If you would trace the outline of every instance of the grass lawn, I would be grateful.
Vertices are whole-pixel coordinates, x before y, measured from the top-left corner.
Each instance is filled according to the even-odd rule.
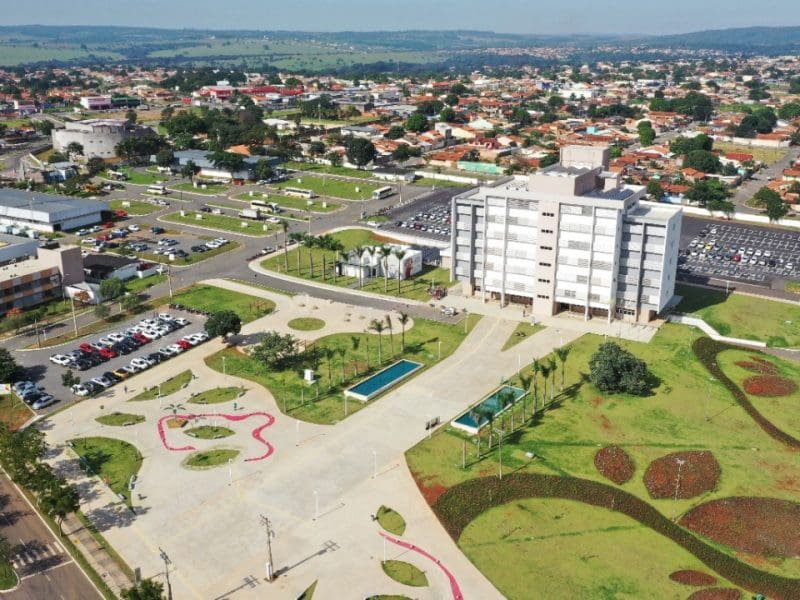
[[[73,449],[82,459],[82,464],[96,474],[117,494],[121,494],[125,497],[125,501],[130,507],[131,501],[128,486],[131,476],[137,474],[141,466],[143,458],[138,449],[134,446],[121,440],[102,437],[86,437],[71,440]]]
[[[254,282],[255,281],[246,281],[241,279],[228,277],[223,279],[240,284],[255,288],[264,290],[283,295],[291,297],[297,295],[293,292]]]
[[[714,150],[724,153],[743,153],[752,155],[755,161],[763,162],[770,166],[782,159],[787,153],[788,149],[754,147],[724,142],[718,142],[714,141]]]
[[[442,188],[457,187],[466,187],[474,185],[472,184],[446,180],[442,180],[430,178],[422,178],[414,181],[412,185],[418,186]]]
[[[145,185],[166,184],[170,179],[169,175],[136,170],[129,168],[121,168],[120,171],[127,174],[128,178],[121,183],[128,184]]]
[[[236,217],[195,212],[196,211],[185,211],[185,216],[181,216],[178,212],[166,215],[163,220],[169,222],[182,224],[225,232],[229,232],[254,236],[264,237],[273,234],[275,227],[269,224],[261,222],[244,220]],[[242,227],[242,223],[246,223],[246,227]],[[267,230],[263,229],[267,226]]]
[[[428,586],[428,581],[425,573],[412,564],[406,562],[394,560],[388,560],[381,563],[383,569],[386,575],[392,579],[402,584],[415,587],[424,587]]]
[[[198,187],[195,188],[191,182],[186,182],[170,185],[170,189],[178,190],[180,191],[205,195],[213,195],[225,192],[228,190],[228,186],[217,184],[204,184],[198,179]],[[207,186],[204,188],[200,187],[203,185]]]
[[[112,210],[124,210],[130,215],[138,216],[151,214],[160,210],[165,207],[145,202],[117,199],[109,201],[109,208]],[[122,203],[127,203],[127,206]]]
[[[6,424],[10,430],[16,430],[34,416],[33,411],[22,401],[11,395],[6,395],[0,396],[0,423]]]
[[[579,477],[608,483],[594,466],[594,455],[599,448],[615,443],[629,453],[636,467],[634,477],[619,487],[647,502],[670,519],[712,498],[753,495],[795,500],[799,491],[794,475],[796,468],[794,455],[763,432],[739,406],[722,385],[710,377],[691,351],[691,344],[699,335],[693,328],[666,323],[648,345],[619,339],[619,343],[645,362],[661,383],[647,398],[601,392],[587,381],[589,359],[604,338],[587,334],[574,342],[566,366],[566,387],[531,426],[529,400],[527,425],[506,436],[502,445],[502,463],[505,474],[516,471]],[[520,582],[528,572],[548,573],[548,578],[568,597],[674,597],[668,575],[677,565],[700,566],[675,545],[627,518],[599,508],[569,508],[570,519],[554,500],[543,520],[537,512],[551,505],[551,501],[533,501],[494,508],[473,521],[462,534],[458,544],[500,590],[510,597],[527,597],[510,577],[509,565],[520,564]],[[447,426],[406,453],[408,465],[430,502],[452,485],[478,477],[497,475],[499,468],[496,443],[489,454],[484,433],[481,458],[477,457],[475,440]],[[681,450],[710,450],[723,468],[716,490],[698,498],[683,500],[651,500],[641,478],[648,464],[659,457]],[[764,560],[722,549],[741,560],[751,560],[759,568],[790,577],[800,576],[800,559]],[[592,577],[612,587],[603,595],[582,588],[593,585]],[[800,418],[800,402],[783,404],[794,420]],[[547,543],[561,544],[576,551],[548,552]],[[511,412],[507,412],[497,425],[508,432]],[[581,532],[588,532],[585,551],[579,549]],[[643,592],[637,587],[651,581],[655,591]],[[461,455],[466,443],[467,467],[461,468]],[[519,426],[521,405],[517,405],[515,422]],[[559,388],[561,366],[555,380]],[[613,579],[625,585],[616,589]],[[527,367],[522,376],[531,375]]]
[[[785,284],[785,291],[796,294],[800,294],[800,282],[794,281],[787,281]]]
[[[193,375],[191,370],[185,370],[161,383],[160,386],[156,385],[142,392],[130,399],[130,401],[143,401],[157,399],[160,390],[161,396],[168,396],[176,392],[181,389],[191,381]]]
[[[378,347],[377,335],[371,333],[353,334],[328,335],[314,343],[318,346],[344,352],[344,357],[338,354],[332,358],[329,373],[327,361],[322,361],[315,370],[318,376],[318,386],[310,386],[303,381],[303,367],[315,367],[311,358],[302,360],[296,367],[274,372],[232,347],[206,357],[205,362],[210,367],[222,373],[222,356],[226,358],[227,374],[250,380],[267,388],[275,398],[279,409],[293,418],[320,424],[333,424],[345,418],[345,406],[349,416],[370,404],[351,400],[345,405],[343,390],[359,381],[377,369]],[[438,362],[438,344],[441,340],[441,360],[445,359],[458,347],[465,337],[463,324],[449,325],[423,319],[415,319],[414,326],[405,332],[406,351],[403,358],[423,363],[427,368]],[[391,339],[384,335],[381,342],[383,366],[391,360]],[[394,323],[394,349],[398,356],[401,343],[401,331],[399,324]],[[470,315],[470,330],[479,319],[479,315]],[[354,349],[353,337],[357,340],[358,349]],[[367,323],[363,322],[356,327],[367,327]]]
[[[676,294],[684,297],[676,310],[699,317],[723,335],[766,342],[770,347],[800,347],[800,306],[766,299],[733,293],[728,295],[723,292],[704,288],[682,285],[676,287]]]
[[[202,392],[191,397],[188,403],[197,404],[217,404],[233,400],[245,391],[244,388],[238,387],[225,387],[223,388],[216,388]]]
[[[206,451],[195,452],[186,459],[183,464],[188,467],[201,469],[214,467],[226,464],[229,460],[233,460],[240,452],[234,449],[215,449]]]
[[[297,600],[312,600],[313,596],[315,592],[318,581],[316,579],[307,589],[303,591],[303,593],[298,596]]]
[[[312,331],[322,329],[325,325],[325,320],[308,317],[298,318],[290,320],[287,324],[290,328],[300,331]]]
[[[107,415],[103,415],[94,419],[98,422],[104,425],[115,426],[124,426],[137,424],[145,421],[145,417],[142,415],[116,412]]]
[[[18,582],[18,578],[12,566],[8,560],[0,560],[0,591],[4,590],[8,590],[16,586]]]
[[[378,521],[382,528],[388,532],[398,536],[402,536],[406,527],[405,521],[399,513],[389,507],[381,506],[378,510],[376,515]]]
[[[275,304],[270,300],[209,285],[198,284],[176,292],[171,302],[203,311],[212,312],[224,309],[236,312],[244,324],[268,314],[274,310]]]
[[[370,179],[372,175],[370,171],[355,169],[347,167],[327,165],[312,163],[297,162],[291,161],[283,165],[288,169],[310,172],[344,176],[362,179]]]
[[[544,326],[540,324],[533,325],[529,322],[520,322],[505,343],[501,350],[503,351],[508,350],[527,338],[533,335],[544,328]]]
[[[235,198],[239,200],[249,202],[253,200],[262,200],[270,202],[274,202],[286,209],[305,211],[310,210],[316,213],[327,213],[339,209],[342,205],[337,203],[316,198],[312,200],[308,200],[304,198],[297,198],[268,192],[266,193],[255,193],[252,197],[247,193],[239,194]]]
[[[154,286],[167,281],[167,275],[165,274],[157,273],[145,278],[134,278],[125,282],[125,289],[130,292],[138,293],[146,290]]]
[[[370,199],[373,191],[383,186],[378,184],[362,183],[356,183],[337,179],[313,176],[303,173],[298,177],[294,177],[287,181],[275,184],[276,189],[283,189],[287,187],[291,187],[310,190],[319,195],[324,196],[328,196],[351,200],[366,200]]]
[[[184,431],[185,434],[199,439],[207,439],[205,440],[224,438],[234,435],[234,431],[228,428],[219,426],[216,427],[212,426],[199,426]]]

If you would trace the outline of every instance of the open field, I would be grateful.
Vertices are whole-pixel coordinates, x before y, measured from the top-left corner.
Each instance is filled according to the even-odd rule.
[[[73,450],[82,458],[83,465],[88,467],[93,473],[97,475],[118,495],[122,494],[127,504],[131,504],[130,492],[128,486],[131,476],[137,474],[141,466],[143,458],[140,452],[134,446],[123,441],[110,438],[98,437],[88,437],[72,439]]]
[[[700,317],[715,329],[722,335],[766,342],[769,346],[780,347],[793,347],[800,346],[800,306],[735,293],[726,295],[724,292],[686,285],[678,285],[675,292],[684,298],[677,307],[678,311]]]
[[[197,212],[193,211],[185,211],[185,217],[178,213],[172,213],[163,217],[164,221],[211,229],[223,232],[227,232],[257,236],[267,236],[274,233],[274,226],[261,222],[243,220],[238,218]],[[242,223],[246,223],[246,227],[242,227]],[[263,230],[266,226],[267,230]]]
[[[34,416],[33,411],[22,401],[11,395],[4,395],[0,397],[0,423],[7,425],[10,430],[16,430]]]
[[[212,312],[222,309],[235,311],[243,323],[247,323],[269,313],[275,308],[275,304],[270,300],[212,286],[199,284],[175,293],[171,302],[175,304],[180,304],[201,311]]]
[[[274,202],[282,207],[287,209],[304,211],[308,210],[318,213],[327,213],[339,209],[342,205],[334,202],[321,200],[317,198],[309,200],[273,193],[254,193],[252,197],[247,193],[236,195],[236,199],[247,202],[255,200],[262,200],[268,202]]]
[[[273,185],[276,189],[281,190],[288,187],[310,190],[319,196],[327,196],[351,200],[366,200],[370,199],[373,191],[383,186],[378,184],[349,182],[337,179],[321,177],[304,174],[298,174],[301,176]]]
[[[213,195],[227,191],[228,187],[220,184],[204,184],[198,179],[198,187],[194,187],[192,183],[186,182],[170,185],[169,188],[185,192],[206,195]],[[204,189],[200,185],[207,185]]]
[[[122,57],[119,53],[90,49],[83,49],[75,45],[64,45],[39,42],[36,47],[29,44],[0,44],[0,66],[12,66],[43,61],[68,61],[86,59],[94,56],[114,60]]]
[[[718,142],[714,141],[714,150],[726,153],[734,152],[735,153],[743,153],[752,155],[755,161],[771,165],[777,162],[786,155],[788,149],[754,147],[724,142]]]
[[[317,173],[346,176],[352,178],[367,179],[371,179],[371,172],[347,167],[327,165],[312,163],[289,161],[284,166],[288,169]]]
[[[117,199],[109,201],[109,208],[112,210],[123,210],[130,215],[138,216],[147,215],[163,209],[165,207],[145,202],[144,202]]]

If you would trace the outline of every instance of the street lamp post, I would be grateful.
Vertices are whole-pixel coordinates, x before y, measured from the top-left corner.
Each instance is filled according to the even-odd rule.
[[[502,429],[493,429],[494,433],[496,433],[498,437],[498,449],[499,471],[499,479],[502,479],[502,437],[504,433]]]
[[[164,562],[165,569],[165,573],[167,588],[167,596],[168,600],[172,600],[173,598],[170,580],[169,575],[169,565],[172,563],[166,552],[159,547],[160,557]]]
[[[707,381],[707,393],[704,402],[705,421],[710,423],[711,418],[709,415],[709,408],[710,386],[711,382],[715,382],[717,380],[713,377],[709,377]]]
[[[468,332],[468,312],[466,308],[463,310],[464,314],[464,330],[465,336]]]
[[[232,459],[228,459],[228,469],[229,481],[228,485],[231,486],[232,484]]]

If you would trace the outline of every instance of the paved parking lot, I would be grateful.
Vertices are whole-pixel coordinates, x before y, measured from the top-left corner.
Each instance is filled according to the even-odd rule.
[[[426,237],[437,240],[450,240],[450,217],[452,197],[463,192],[469,188],[447,188],[419,197],[413,201],[391,210],[387,214],[389,221],[383,228],[386,229],[413,234],[419,237]]]
[[[691,218],[685,218],[681,239],[681,253],[678,270],[680,275],[742,281],[758,285],[769,286],[776,280],[800,280],[800,232]]]

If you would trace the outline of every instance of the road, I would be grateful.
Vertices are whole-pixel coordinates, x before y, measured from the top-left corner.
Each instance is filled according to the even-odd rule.
[[[732,200],[734,203],[738,212],[750,214],[759,214],[763,211],[746,206],[746,202],[753,197],[758,190],[777,178],[787,168],[797,161],[800,154],[800,149],[791,146],[783,158],[766,169],[759,172],[757,176],[744,182],[738,189]]]
[[[93,585],[56,538],[4,474],[0,472],[0,532],[14,548],[12,562],[20,579],[20,585],[16,590],[3,594],[4,598],[15,600],[71,600],[75,599],[88,600],[102,597]]]

